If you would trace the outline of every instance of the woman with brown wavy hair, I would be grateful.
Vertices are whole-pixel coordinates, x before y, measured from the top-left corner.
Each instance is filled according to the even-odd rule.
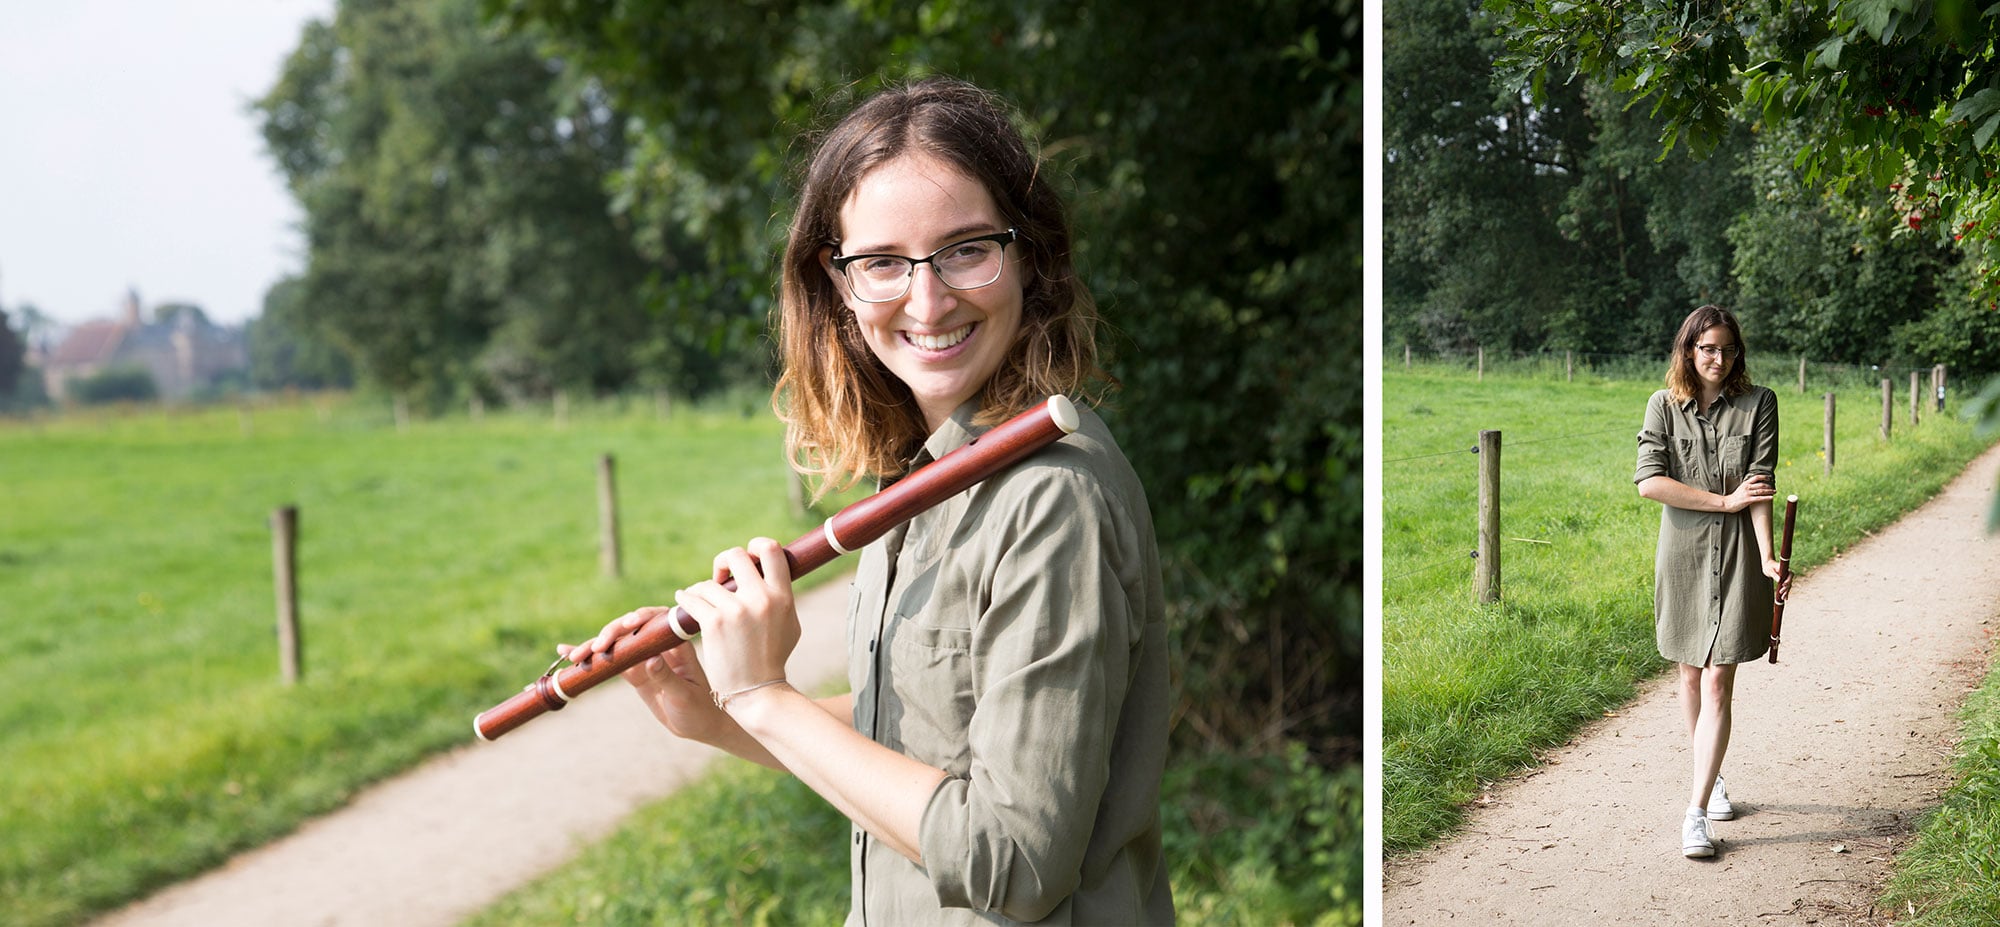
[[[1663,504],[1656,560],[1656,639],[1661,656],[1678,664],[1680,697],[1694,761],[1689,802],[1682,824],[1682,853],[1689,858],[1714,856],[1715,848],[1709,822],[1735,816],[1719,771],[1729,743],[1735,666],[1762,656],[1768,647],[1768,620],[1779,566],[1772,543],[1772,504],[1778,443],[1777,400],[1772,390],[1751,384],[1740,326],[1729,311],[1710,305],[1692,311],[1675,336],[1664,388],[1650,398],[1638,440],[1637,488],[1640,496]]]
[[[670,731],[794,774],[851,819],[852,924],[1165,923],[1174,919],[1157,810],[1170,706],[1163,601],[1152,525],[1142,486],[1101,420],[1086,409],[1078,433],[922,515],[863,550],[849,612],[850,693],[814,701],[784,683],[784,664],[799,635],[786,564],[777,541],[760,538],[716,558],[716,576],[762,577],[730,592],[711,580],[676,594],[703,629],[699,658],[680,647],[625,674]],[[1074,271],[1065,209],[1004,105],[969,83],[927,79],[868,98],[820,139],[806,167],[786,246],[776,327],[784,365],[774,396],[796,467],[821,478],[821,492],[866,478],[891,481],[1055,393],[1094,399],[1110,379],[1097,367],[1095,304]],[[588,647],[598,651],[657,612],[647,608],[613,621]]]

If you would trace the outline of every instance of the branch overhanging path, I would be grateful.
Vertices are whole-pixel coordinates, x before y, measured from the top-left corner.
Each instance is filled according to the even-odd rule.
[[[1682,858],[1678,822],[1688,799],[1691,758],[1672,673],[1647,682],[1634,700],[1547,755],[1535,770],[1497,785],[1472,809],[1460,834],[1439,846],[1384,865],[1384,927],[1444,924],[1538,924],[1641,925],[1693,923],[1858,925],[1883,923],[1871,908],[1920,820],[1948,786],[1960,706],[1986,673],[2000,616],[2000,537],[1987,537],[1983,527],[2000,469],[2000,446],[1988,449],[1926,505],[1798,580],[1788,601],[1780,664],[1747,663],[1737,672],[1731,742],[1723,770],[1738,817],[1713,823],[1719,853],[1710,861]]]
[[[238,856],[212,872],[164,890],[98,921],[98,927],[225,927],[292,923],[320,927],[448,927],[570,859],[585,846],[609,835],[628,814],[698,777],[721,752],[668,735],[621,680],[582,694],[563,711],[488,744],[472,743],[361,793],[343,809],[306,823],[287,837]],[[803,633],[787,674],[808,692],[843,675],[845,667],[845,605],[849,582],[836,580],[800,593],[797,604]],[[542,666],[523,666],[523,682]]]

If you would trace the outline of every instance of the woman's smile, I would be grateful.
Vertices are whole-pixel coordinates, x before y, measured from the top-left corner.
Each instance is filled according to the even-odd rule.
[[[955,349],[967,342],[978,327],[977,323],[968,323],[955,329],[935,334],[924,333],[908,330],[903,331],[905,341],[919,350],[947,357],[956,352]]]

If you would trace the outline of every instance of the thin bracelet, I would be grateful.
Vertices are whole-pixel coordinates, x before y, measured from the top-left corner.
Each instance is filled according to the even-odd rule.
[[[727,711],[727,705],[731,700],[753,691],[773,686],[784,685],[789,686],[786,678],[780,677],[725,694],[711,690],[711,697],[718,709]]]

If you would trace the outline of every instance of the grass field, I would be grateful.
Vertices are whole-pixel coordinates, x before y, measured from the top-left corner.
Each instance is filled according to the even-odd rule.
[[[699,782],[638,812],[615,834],[560,869],[518,890],[467,922],[466,927],[511,927],[523,924],[585,924],[602,927],[834,924],[844,919],[849,900],[847,822],[795,778],[732,760]],[[1336,772],[1312,766],[1302,755],[1251,757],[1212,755],[1176,757],[1163,785],[1164,845],[1180,924],[1357,927],[1364,922],[1360,895],[1362,787],[1359,766]]]
[[[341,803],[358,788],[469,737],[469,719],[543,669],[555,641],[580,639],[611,616],[706,574],[712,553],[761,533],[789,540],[808,526],[788,516],[779,426],[757,399],[738,399],[716,408],[680,411],[668,422],[610,406],[575,409],[561,428],[544,413],[419,422],[399,434],[386,411],[337,400],[233,410],[107,413],[31,422],[0,422],[0,676],[0,924],[67,924],[208,867]],[[286,503],[300,506],[299,579],[306,677],[299,687],[278,684],[269,511]],[[595,459],[607,451],[617,456],[626,579],[597,576]]]
[[[1605,380],[1588,374],[1566,383],[1559,358],[1529,375],[1487,376],[1481,381],[1461,366],[1388,366],[1383,382],[1383,835],[1385,852],[1395,856],[1446,836],[1483,786],[1530,765],[1536,750],[1559,743],[1585,721],[1629,698],[1635,682],[1666,669],[1652,641],[1652,560],[1660,509],[1634,491],[1635,433],[1656,379]],[[1892,441],[1879,439],[1880,387],[1839,386],[1834,474],[1822,475],[1823,386],[1801,396],[1789,371],[1773,378],[1781,406],[1780,491],[1802,496],[1794,566],[1803,573],[1928,498],[1987,444],[1949,410],[1908,425],[1906,383],[1899,383]],[[1477,458],[1469,452],[1482,428],[1502,430],[1502,603],[1484,606],[1472,602],[1472,551],[1476,546]]]

